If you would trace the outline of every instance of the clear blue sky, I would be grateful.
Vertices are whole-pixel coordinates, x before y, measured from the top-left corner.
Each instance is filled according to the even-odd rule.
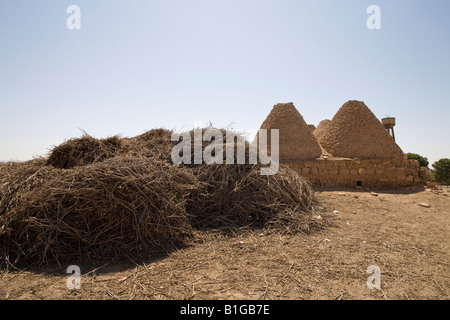
[[[414,152],[428,157],[432,162],[445,157],[450,158],[450,62],[450,1],[378,0],[290,0],[115,0],[71,0],[9,1],[1,0],[0,6],[0,160],[26,160],[38,155],[45,155],[52,146],[82,134],[78,127],[99,138],[119,134],[133,136],[156,127],[179,130],[192,128],[195,121],[212,122],[218,128],[232,124],[235,129],[257,130],[275,103],[293,102],[308,123],[317,124],[324,119],[330,119],[347,100],[363,100],[379,119],[388,115],[397,117],[396,138],[404,152]],[[67,7],[73,3],[81,8],[81,30],[67,30]],[[381,8],[381,30],[368,30],[366,8],[373,3]]]

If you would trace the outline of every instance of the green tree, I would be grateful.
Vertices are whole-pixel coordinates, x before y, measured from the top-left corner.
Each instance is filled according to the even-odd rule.
[[[411,153],[407,153],[408,159],[414,159],[418,161],[420,166],[428,168],[429,162],[427,158],[425,157],[420,156],[419,154]]]
[[[435,178],[437,182],[443,182],[447,184],[450,184],[450,159],[445,158],[439,160],[432,164],[433,168],[434,168],[433,173]]]

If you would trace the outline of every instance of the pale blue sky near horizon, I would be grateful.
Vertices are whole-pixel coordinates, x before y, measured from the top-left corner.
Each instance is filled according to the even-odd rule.
[[[450,40],[450,0],[421,1],[413,0],[219,0],[131,0],[72,0],[10,1],[0,0],[0,160],[28,160],[35,156],[46,155],[52,146],[82,135],[81,128],[97,139],[114,135],[133,136],[158,127],[179,130],[191,129],[197,121],[211,122],[217,127],[231,126],[243,130],[257,130],[274,105],[280,102],[293,102],[307,123],[317,125],[322,119],[330,119],[347,100],[363,100],[378,118],[393,116],[397,118],[395,130],[397,142],[404,152],[415,152],[427,157],[431,163],[441,158],[450,158],[450,125]],[[81,8],[81,30],[70,30],[66,28],[67,6],[75,4]],[[368,30],[366,8],[377,4],[381,10],[381,30]]]

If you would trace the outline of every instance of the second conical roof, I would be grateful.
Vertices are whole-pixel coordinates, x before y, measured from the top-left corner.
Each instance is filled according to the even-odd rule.
[[[320,140],[326,131],[326,129],[331,121],[332,120],[324,119],[326,120],[323,120],[318,124],[317,128],[313,131],[313,135],[315,136],[318,141],[320,141]]]
[[[361,101],[352,100],[347,102],[340,108],[326,128],[325,132],[319,140],[320,145],[327,151],[336,157],[358,158],[365,159],[391,159],[401,157],[403,153],[399,146],[395,142],[378,119],[366,105]]]

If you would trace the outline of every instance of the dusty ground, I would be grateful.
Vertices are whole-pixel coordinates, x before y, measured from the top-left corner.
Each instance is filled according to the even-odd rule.
[[[240,236],[230,237],[211,235],[199,237],[197,243],[158,259],[135,265],[125,264],[110,264],[92,268],[81,266],[81,290],[68,290],[66,284],[68,277],[65,266],[47,266],[32,270],[19,270],[0,273],[0,299],[446,299],[450,298],[449,240],[450,236],[450,190],[413,189],[377,190],[375,195],[367,190],[319,190],[317,193],[325,212],[333,213],[335,226],[309,235],[294,235],[267,234],[262,230],[252,231]],[[381,288],[369,290],[366,283],[369,276],[366,271],[370,265],[379,266],[381,273]],[[419,204],[430,204],[429,209]]]

